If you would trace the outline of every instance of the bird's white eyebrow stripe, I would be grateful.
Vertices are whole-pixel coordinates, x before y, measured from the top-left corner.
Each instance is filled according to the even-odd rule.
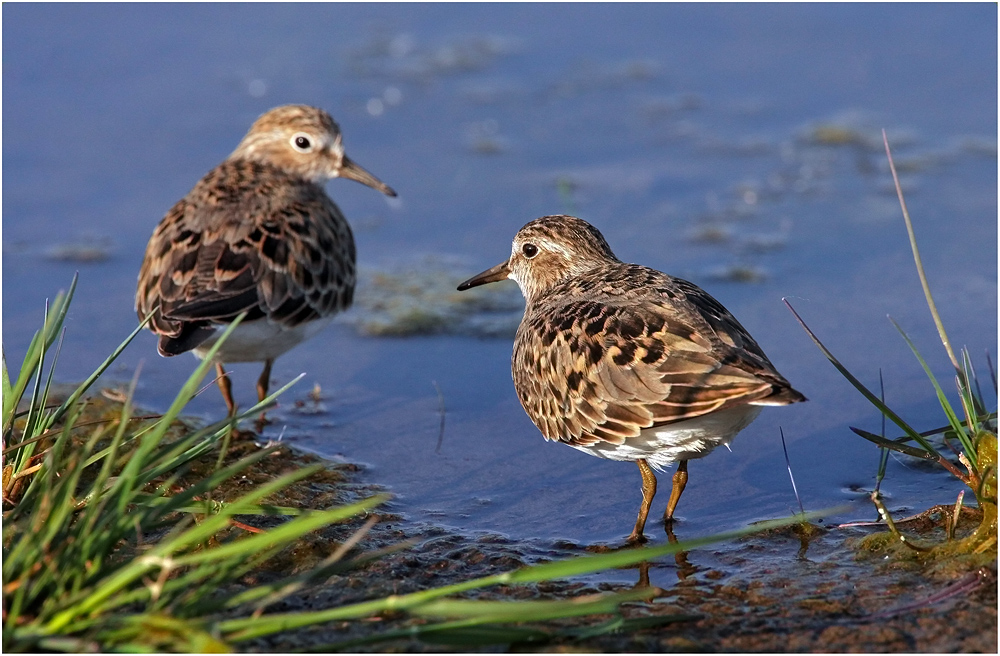
[[[569,249],[568,249],[562,244],[554,242],[546,241],[545,245],[546,249],[555,252],[557,252],[567,259],[570,259],[572,254]]]
[[[566,246],[560,243],[543,238],[542,239],[524,240],[523,243],[534,243],[545,250],[558,253],[566,259],[571,259],[572,254]],[[516,239],[512,244],[512,253],[516,253],[520,250],[518,247],[519,243]]]

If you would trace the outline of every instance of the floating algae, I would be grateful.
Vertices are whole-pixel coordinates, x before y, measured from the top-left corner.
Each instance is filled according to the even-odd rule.
[[[352,322],[362,334],[372,336],[410,336],[436,334],[447,334],[486,337],[512,337],[523,314],[523,301],[516,285],[485,286],[461,293],[457,291],[457,285],[477,271],[476,267],[435,257],[427,257],[421,261],[400,265],[390,269],[361,269],[355,308],[345,319]]]
[[[894,521],[876,494],[871,495],[889,531],[870,535],[859,541],[856,546],[860,556],[868,553],[881,557],[893,556],[893,564],[921,568],[933,575],[951,579],[982,567],[996,568],[997,522],[997,437],[991,431],[981,431],[976,438],[977,467],[970,467],[970,486],[975,494],[979,508],[963,507],[963,493],[954,507],[938,506],[910,518]],[[910,523],[910,529],[906,535],[896,526],[905,522]]]

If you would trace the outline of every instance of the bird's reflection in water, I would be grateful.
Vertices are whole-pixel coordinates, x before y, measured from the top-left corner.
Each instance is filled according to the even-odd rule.
[[[620,570],[629,570],[634,569],[638,571],[638,579],[633,588],[650,587],[655,596],[661,596],[665,592],[660,588],[652,586],[650,580],[650,569],[657,564],[653,561],[641,561],[641,562],[616,568]],[[702,569],[688,561],[688,551],[680,551],[673,554],[676,567],[676,574],[679,581],[684,581]],[[642,548],[632,543],[625,543],[618,546],[611,546],[604,544],[596,544],[585,547],[585,551],[592,553],[609,553],[629,549]],[[679,540],[674,533],[672,525],[668,525],[664,528],[669,544],[678,544]]]

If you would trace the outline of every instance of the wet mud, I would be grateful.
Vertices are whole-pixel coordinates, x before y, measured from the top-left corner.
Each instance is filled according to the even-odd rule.
[[[951,567],[931,567],[922,559],[900,557],[885,540],[872,539],[882,528],[809,525],[773,531],[623,569],[574,579],[519,586],[499,586],[465,594],[470,598],[498,600],[548,600],[648,587],[649,599],[620,606],[629,630],[592,637],[566,637],[611,619],[607,616],[551,622],[532,627],[523,643],[505,644],[445,645],[408,639],[353,646],[349,650],[394,651],[513,651],[992,652],[997,649],[997,573],[995,553],[976,560],[953,559]],[[391,500],[349,556],[358,560],[377,553],[370,561],[311,586],[267,609],[271,613],[316,610],[456,583],[537,563],[616,548],[622,545],[520,542],[496,533],[467,534],[432,524],[410,522],[394,510]],[[391,614],[369,621],[341,622],[283,634],[241,645],[251,651],[317,650],[406,627],[423,620]],[[349,502],[385,490],[366,482],[364,468],[341,462],[289,489],[270,502],[314,508]],[[358,518],[317,532],[284,551],[244,578],[240,585],[261,584],[314,566],[360,529],[368,518]],[[317,460],[314,456],[282,448],[243,479],[258,483]],[[232,447],[234,456],[260,447],[253,433],[240,433]],[[965,513],[957,534],[972,532],[978,521],[975,510]],[[922,526],[908,527],[930,541],[938,538],[930,518]],[[273,518],[246,518],[247,523],[265,525],[281,520]],[[698,537],[685,535],[682,523],[676,530],[679,539]]]

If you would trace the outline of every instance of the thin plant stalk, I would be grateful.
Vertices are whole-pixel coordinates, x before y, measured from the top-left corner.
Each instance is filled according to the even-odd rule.
[[[883,141],[888,161],[907,231],[917,271],[926,300],[941,340],[949,358],[957,372],[962,376],[962,370],[952,348],[939,313],[936,307],[922,263],[913,227],[894,163],[884,128],[882,131]]]

